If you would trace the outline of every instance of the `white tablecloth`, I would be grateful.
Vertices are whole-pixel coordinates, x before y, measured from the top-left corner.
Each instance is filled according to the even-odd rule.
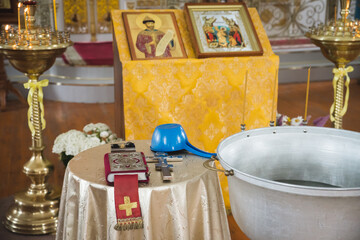
[[[161,179],[161,173],[155,170],[155,163],[148,163],[151,174],[149,184],[139,184],[139,193],[140,203],[145,229],[124,231],[116,231],[114,227],[116,223],[116,218],[114,200],[114,188],[106,185],[104,173],[103,157],[106,152],[110,152],[110,145],[107,144],[84,151],[73,158],[67,167],[64,179],[59,214],[59,219],[56,239],[152,239],[157,240],[162,239],[166,240],[175,239],[183,240],[190,239],[198,240],[203,239],[212,240],[231,239],[223,200],[216,172],[205,169],[202,164],[205,159],[192,155],[184,155],[184,162],[174,162],[173,181],[164,183]],[[147,156],[154,155],[150,150],[150,141],[146,140],[134,141],[137,151],[142,151]]]

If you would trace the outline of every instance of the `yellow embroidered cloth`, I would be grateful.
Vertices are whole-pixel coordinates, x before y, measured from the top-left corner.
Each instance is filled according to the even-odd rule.
[[[154,60],[144,60],[132,61],[129,49],[122,17],[122,10],[112,10],[112,17],[115,37],[123,70],[123,92],[126,139],[150,139],[154,130],[157,125],[167,123],[178,123],[182,125],[186,132],[190,142],[195,146],[206,151],[215,152],[217,147],[221,140],[240,131],[243,115],[247,129],[259,128],[268,126],[271,116],[275,117],[276,112],[277,88],[273,98],[277,71],[279,66],[279,58],[274,54],[256,9],[250,7],[249,12],[264,51],[263,56],[216,58],[196,59],[182,10],[155,10],[160,12],[165,11],[174,12],[188,58],[188,59]],[[227,186],[227,180],[222,173],[220,179],[223,191],[226,207],[230,208]],[[245,111],[243,108],[245,81],[246,74],[248,75]],[[275,101],[274,108],[272,108],[273,100]]]

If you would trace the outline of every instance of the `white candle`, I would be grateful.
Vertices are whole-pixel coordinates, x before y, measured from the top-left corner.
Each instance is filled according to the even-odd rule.
[[[28,10],[27,6],[24,10],[24,14],[25,26],[26,34],[28,29],[27,26],[27,18],[26,17]]]
[[[22,5],[22,4],[20,1],[18,4],[18,32],[20,36],[21,32],[21,28],[20,15],[20,9]]]
[[[10,29],[10,25],[6,25],[5,28],[6,40],[10,39],[9,38],[8,30]]]

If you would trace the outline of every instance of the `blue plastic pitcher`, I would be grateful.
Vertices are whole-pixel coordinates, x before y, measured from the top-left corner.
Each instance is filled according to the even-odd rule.
[[[209,153],[201,150],[195,147],[188,142],[187,136],[184,130],[180,124],[170,123],[172,124],[163,124],[156,127],[153,133],[150,150],[158,152],[170,152],[182,150],[186,150],[196,155],[207,158],[212,158],[210,157],[217,154],[215,153]]]

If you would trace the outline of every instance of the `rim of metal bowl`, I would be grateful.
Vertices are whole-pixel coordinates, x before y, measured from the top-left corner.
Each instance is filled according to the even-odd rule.
[[[234,176],[228,176],[231,177],[236,177],[244,181],[257,186],[282,192],[312,196],[342,197],[353,196],[360,196],[360,187],[342,188],[332,188],[308,186],[285,183],[254,176],[250,174],[240,171],[225,161],[219,153],[221,148],[233,139],[240,138],[247,138],[252,136],[256,136],[270,134],[294,133],[311,134],[313,133],[318,134],[328,134],[336,136],[340,133],[346,137],[357,137],[360,141],[360,133],[347,130],[322,127],[307,126],[280,126],[276,127],[270,127],[253,129],[237,133],[221,141],[217,148],[217,156],[222,166],[225,170],[234,170]]]

